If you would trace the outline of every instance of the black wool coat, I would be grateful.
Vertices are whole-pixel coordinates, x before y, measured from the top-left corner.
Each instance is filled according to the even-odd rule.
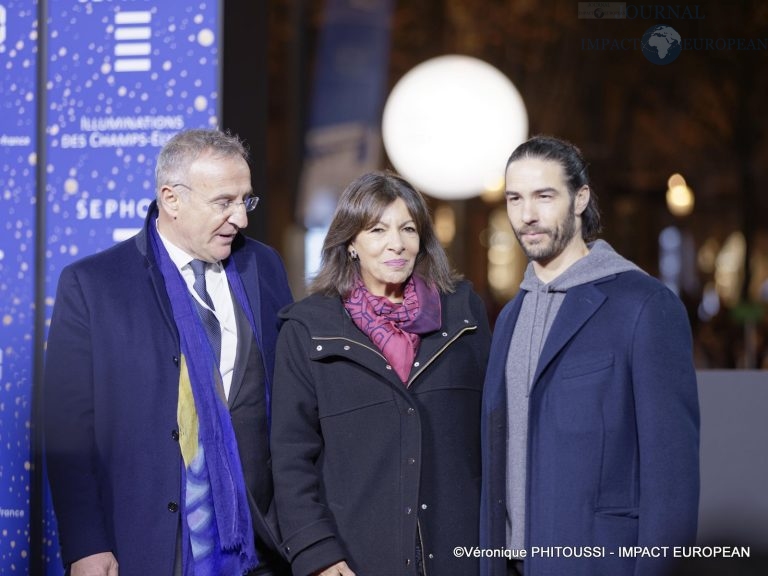
[[[484,304],[467,282],[460,282],[455,293],[441,296],[442,327],[423,337],[406,387],[371,340],[355,326],[339,298],[314,295],[281,311],[285,321],[278,340],[271,439],[276,505],[283,538],[282,546],[296,576],[304,576],[344,559],[357,574],[368,576],[416,575],[416,544],[419,539],[426,576],[474,576],[479,570],[477,559],[458,558],[453,548],[478,546],[480,472],[480,413],[482,388],[490,344],[490,333]]]

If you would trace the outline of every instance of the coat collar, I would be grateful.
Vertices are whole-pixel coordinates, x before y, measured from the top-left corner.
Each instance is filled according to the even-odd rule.
[[[381,352],[354,323],[346,311],[340,297],[333,296],[312,295],[281,311],[281,318],[288,320],[296,320],[305,326],[313,343],[309,352],[310,359],[317,360],[333,356],[342,356],[369,368],[373,368],[388,375],[393,382],[402,388],[402,383],[392,369],[388,368],[386,360]],[[469,301],[470,290],[468,283],[460,283],[453,295],[441,294],[442,324],[438,330],[422,336],[418,354],[411,372],[410,383],[438,355],[465,331],[478,329],[478,321],[471,312]]]
[[[370,343],[369,338],[356,327],[344,308],[340,297],[314,294],[283,309],[279,316],[284,320],[295,320],[306,326],[312,337],[345,337],[356,341]],[[471,310],[469,301],[470,289],[468,283],[461,281],[453,295],[441,294],[442,325],[439,330],[428,335],[445,332],[451,333],[469,326],[477,326],[478,322]]]

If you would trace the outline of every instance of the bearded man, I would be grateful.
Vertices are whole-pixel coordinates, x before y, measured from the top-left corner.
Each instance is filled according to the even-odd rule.
[[[690,544],[696,537],[699,489],[699,409],[689,321],[679,298],[661,283],[615,252],[606,242],[594,239],[600,229],[600,217],[584,159],[576,146],[554,137],[534,137],[513,151],[506,168],[506,204],[512,229],[530,261],[517,296],[505,307],[496,323],[484,390],[483,425],[483,488],[481,516],[481,547],[488,549],[508,549],[515,558],[492,555],[481,559],[483,576],[598,576],[665,575],[672,554],[621,554],[622,547],[642,547],[649,550]]]

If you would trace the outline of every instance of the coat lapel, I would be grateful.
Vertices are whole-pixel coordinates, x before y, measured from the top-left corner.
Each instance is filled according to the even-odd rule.
[[[258,272],[258,266],[255,255],[235,248],[232,253],[233,258],[247,295],[255,323],[257,343],[260,350],[263,350],[263,329],[261,313],[261,291],[260,276]]]
[[[560,351],[595,313],[605,301],[606,296],[592,284],[585,284],[568,290],[561,307],[554,321],[540,356],[533,382],[533,386],[535,387],[541,375]]]
[[[178,330],[174,318],[164,279],[162,273],[157,265],[153,250],[150,245],[150,239],[147,227],[151,225],[155,226],[156,212],[154,200],[143,229],[135,236],[135,244],[143,259],[158,302],[159,307],[163,315],[166,324],[178,341]]]
[[[251,328],[245,315],[241,310],[239,304],[233,294],[233,302],[235,309],[235,315],[237,331],[237,347],[235,363],[228,398],[228,405],[231,409],[235,404],[238,395],[241,389],[248,364],[248,360],[252,339],[250,335]]]

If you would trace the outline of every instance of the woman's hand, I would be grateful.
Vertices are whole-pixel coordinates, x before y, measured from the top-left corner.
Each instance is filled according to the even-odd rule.
[[[311,576],[355,576],[355,573],[350,569],[345,561],[341,561],[321,571],[316,572]]]
[[[118,564],[114,555],[110,552],[104,552],[85,557],[75,562],[71,566],[71,576],[118,576]]]

